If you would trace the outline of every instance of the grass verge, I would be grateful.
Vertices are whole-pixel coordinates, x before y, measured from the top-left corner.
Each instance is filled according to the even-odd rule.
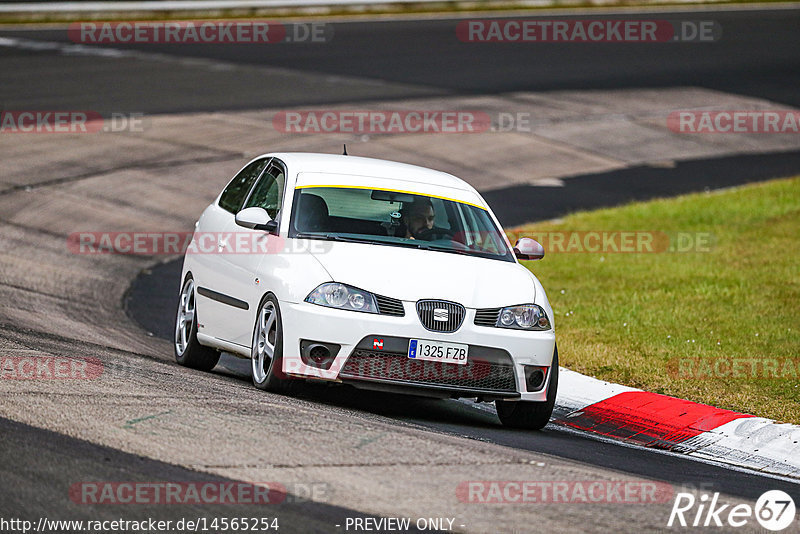
[[[717,192],[696,194],[571,215],[560,221],[527,225],[517,229],[517,234],[530,233],[545,238],[546,259],[527,264],[543,283],[554,310],[561,365],[594,377],[656,392],[800,425],[800,185],[800,176]],[[587,231],[603,232],[624,231],[653,232],[656,250],[665,234],[672,238],[670,248],[674,248],[680,232],[688,252],[624,253],[603,250],[596,252],[566,252],[596,247],[597,241],[585,241]],[[553,236],[564,238],[560,249]],[[690,238],[699,240],[689,247]]]

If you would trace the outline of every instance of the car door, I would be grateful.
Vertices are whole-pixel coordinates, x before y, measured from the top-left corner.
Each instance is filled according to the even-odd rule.
[[[267,289],[256,276],[262,263],[269,260],[272,255],[280,250],[282,241],[278,235],[270,234],[262,230],[255,230],[238,226],[233,219],[226,230],[231,237],[220,257],[222,267],[226,275],[220,282],[219,290],[234,298],[239,305],[230,307],[222,322],[224,330],[223,339],[239,345],[249,347],[255,318],[255,313],[261,297]],[[279,213],[283,202],[286,175],[282,162],[273,158],[248,195],[241,209],[252,207],[264,208],[272,219],[279,220]]]
[[[194,235],[195,247],[186,252],[195,255],[192,264],[192,272],[197,289],[198,332],[225,340],[225,331],[229,313],[236,303],[225,290],[228,267],[225,261],[231,228],[234,224],[235,215],[241,208],[257,180],[269,163],[272,158],[259,158],[249,163],[230,181],[217,200],[205,210],[199,221]]]

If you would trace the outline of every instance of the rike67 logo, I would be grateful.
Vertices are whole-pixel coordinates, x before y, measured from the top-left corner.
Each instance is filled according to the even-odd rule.
[[[796,506],[791,496],[780,490],[770,490],[760,495],[753,508],[748,504],[719,503],[720,494],[716,492],[711,496],[704,493],[697,499],[693,493],[677,493],[669,518],[667,526],[694,527],[741,527],[749,524],[754,518],[761,527],[770,531],[781,531],[794,524],[796,513]]]

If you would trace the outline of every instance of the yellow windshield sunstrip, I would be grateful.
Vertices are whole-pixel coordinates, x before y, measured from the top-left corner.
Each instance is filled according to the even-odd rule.
[[[419,196],[423,196],[445,200],[472,206],[488,212],[487,208],[473,203],[442,196],[418,192],[369,186],[345,185],[301,185],[295,187],[295,189],[318,188],[334,188],[357,189],[363,189],[376,190],[400,193],[410,194]]]

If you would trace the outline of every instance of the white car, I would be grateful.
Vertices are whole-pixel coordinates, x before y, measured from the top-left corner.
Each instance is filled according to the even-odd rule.
[[[549,420],[555,400],[558,378],[558,359],[551,307],[539,280],[516,260],[540,259],[545,253],[537,241],[523,238],[513,248],[486,202],[473,187],[452,175],[416,166],[354,156],[298,153],[275,153],[260,156],[247,164],[203,213],[185,256],[174,346],[176,359],[181,365],[208,370],[217,364],[221,350],[251,360],[252,381],[260,389],[283,393],[302,380],[324,380],[353,386],[444,398],[475,398],[480,401],[495,401],[500,421],[511,427],[541,429]]]

